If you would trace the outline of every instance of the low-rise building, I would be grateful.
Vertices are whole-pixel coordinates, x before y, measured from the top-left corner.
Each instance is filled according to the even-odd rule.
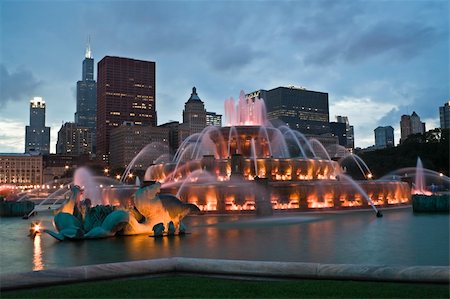
[[[43,157],[40,153],[30,153],[21,154],[11,153],[0,153],[0,184],[13,184],[17,186],[43,185]]]

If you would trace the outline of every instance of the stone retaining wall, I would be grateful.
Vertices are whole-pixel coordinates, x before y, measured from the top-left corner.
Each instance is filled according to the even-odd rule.
[[[298,279],[323,279],[405,282],[440,283],[450,284],[450,266],[396,266],[374,265],[305,263],[297,262],[277,262],[209,259],[174,257],[170,258],[92,265],[44,270],[14,274],[3,274],[0,278],[0,290],[9,290],[71,283],[80,282],[121,278],[170,273],[182,273],[258,277],[263,278]]]

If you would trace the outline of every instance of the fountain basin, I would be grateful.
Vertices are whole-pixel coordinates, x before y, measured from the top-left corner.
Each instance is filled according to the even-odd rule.
[[[24,201],[5,201],[3,198],[0,204],[0,216],[3,217],[15,217],[27,215],[33,210],[35,206],[34,202],[26,200]]]
[[[450,194],[437,194],[429,195],[417,194],[412,196],[412,203],[414,212],[423,213],[450,213]]]
[[[176,194],[183,201],[195,204],[204,212],[225,213],[235,211],[255,211],[260,200],[264,199],[270,202],[273,210],[294,210],[301,211],[312,210],[366,208],[370,207],[364,196],[355,190],[354,186],[348,183],[336,180],[308,181],[266,181],[267,186],[263,186],[256,181],[231,181],[222,182],[186,183],[180,188],[181,183],[162,188],[161,192]],[[357,181],[359,185],[378,207],[384,207],[410,204],[411,200],[410,186],[404,182]]]

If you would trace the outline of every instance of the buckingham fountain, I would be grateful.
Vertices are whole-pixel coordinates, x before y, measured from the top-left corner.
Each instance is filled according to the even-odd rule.
[[[408,183],[397,180],[371,180],[371,174],[367,166],[356,156],[347,152],[342,160],[353,160],[361,170],[365,180],[354,181],[344,170],[339,161],[333,160],[320,142],[315,139],[308,139],[302,134],[285,126],[276,128],[268,122],[263,99],[246,99],[243,90],[236,104],[233,98],[225,100],[225,127],[207,127],[200,133],[191,135],[181,144],[172,161],[152,165],[145,171],[145,180],[152,180],[160,182],[162,192],[174,194],[183,201],[194,204],[205,212],[226,213],[236,211],[252,211],[267,215],[273,210],[296,210],[301,211],[323,209],[372,208],[378,213],[377,207],[409,204],[411,200],[411,191]],[[144,150],[139,155],[146,155]]]

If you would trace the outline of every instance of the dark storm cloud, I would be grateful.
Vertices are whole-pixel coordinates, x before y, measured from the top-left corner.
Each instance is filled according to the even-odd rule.
[[[18,69],[14,71],[9,71],[4,64],[0,64],[0,87],[0,108],[4,107],[10,102],[16,102],[29,100],[36,88],[42,83],[38,80],[37,80],[31,71],[24,69]]]
[[[386,23],[380,23],[373,26],[364,31],[351,40],[349,45],[345,52],[343,52],[345,60],[351,62],[362,60],[368,57],[390,52],[393,57],[403,59],[410,59],[417,55],[422,51],[432,46],[439,41],[442,35],[437,29],[425,24],[414,22],[406,23],[388,22]]]
[[[253,50],[246,45],[241,45],[226,47],[221,47],[210,56],[211,62],[214,69],[218,71],[230,71],[236,69],[244,68],[246,65],[250,64],[253,60],[258,59],[263,56],[263,52],[259,51]]]
[[[318,1],[308,12],[301,15],[289,33],[293,43],[300,47],[305,65],[321,66],[341,62],[349,64],[360,63],[377,56],[385,54],[391,59],[406,61],[417,56],[427,49],[439,42],[448,40],[448,30],[440,20],[430,19],[430,11],[436,12],[440,7],[431,6],[426,9],[417,10],[415,6],[421,3],[412,2],[410,6],[397,2],[387,2],[383,5],[376,2],[364,2],[354,1],[340,2],[336,5],[338,1]],[[416,14],[416,18],[411,18],[408,12],[408,8]]]

